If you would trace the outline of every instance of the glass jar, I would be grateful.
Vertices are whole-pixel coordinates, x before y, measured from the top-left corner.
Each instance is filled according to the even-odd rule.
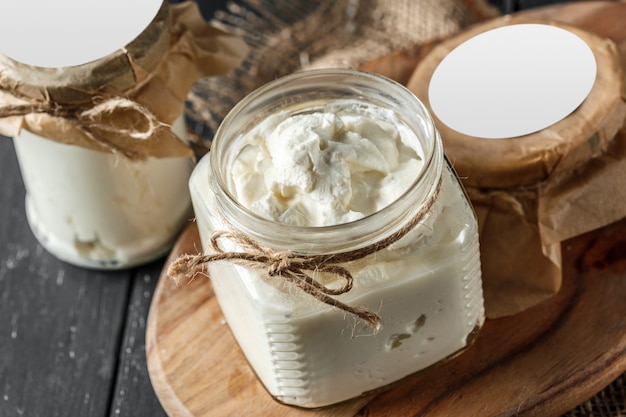
[[[0,134],[13,138],[26,192],[26,212],[31,229],[43,247],[60,259],[79,266],[103,269],[127,268],[153,260],[169,250],[192,213],[187,184],[196,161],[184,123],[185,100],[193,83],[205,76],[223,74],[236,66],[245,53],[243,42],[212,27],[203,19],[195,1],[170,6],[167,0],[143,0],[140,7],[129,8],[122,0],[82,7],[72,0],[54,2],[53,9],[69,9],[67,20],[64,14],[48,20],[49,8],[15,7],[5,17],[19,30],[34,19],[42,23],[47,37],[18,36],[0,38]],[[72,23],[91,22],[78,32]],[[115,34],[111,30],[111,21],[116,21]]]
[[[420,101],[401,85],[380,76],[351,70],[315,70],[293,74],[265,85],[241,101],[226,117],[216,133],[210,154],[201,159],[190,179],[191,197],[203,246],[208,247],[213,231],[233,230],[276,252],[286,251],[295,256],[331,255],[328,259],[353,251],[366,250],[398,233],[406,232],[402,238],[365,256],[343,261],[336,266],[345,267],[353,277],[353,288],[333,298],[344,304],[366,309],[383,319],[378,330],[340,308],[324,303],[267,271],[226,261],[210,262],[208,269],[218,302],[239,345],[265,388],[278,402],[309,408],[323,407],[376,391],[416,372],[453,357],[471,345],[484,321],[477,225],[474,213],[456,176],[444,156],[441,141],[430,116]],[[367,112],[373,109],[384,109],[378,116],[404,125],[414,133],[415,143],[424,160],[423,169],[410,182],[410,187],[396,200],[381,210],[357,220],[331,226],[309,227],[287,225],[261,217],[238,202],[229,186],[229,173],[246,133],[272,114],[285,111],[290,115],[340,108],[351,101]],[[226,239],[219,244],[227,251],[246,251],[250,248]],[[313,271],[310,276],[331,286],[335,277]]]
[[[194,164],[190,157],[151,158],[134,162],[121,156],[56,142],[23,129],[13,140],[26,192],[26,213],[29,226],[40,244],[55,257],[77,266],[100,269],[113,269],[128,268],[145,263],[165,254],[172,246],[182,227],[192,216],[191,204],[187,186]],[[172,131],[182,138],[188,137],[182,115],[172,126]]]

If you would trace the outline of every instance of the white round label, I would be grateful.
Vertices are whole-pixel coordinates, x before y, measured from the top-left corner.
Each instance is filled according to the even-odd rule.
[[[465,135],[493,139],[518,137],[544,129],[566,117],[582,103],[589,93],[594,83],[597,69],[594,55],[590,48],[582,39],[571,32],[558,27],[541,24],[516,24],[487,31],[468,40],[451,51],[440,63],[433,74],[429,87],[429,99],[433,113],[448,127]]]
[[[36,66],[57,68],[84,64],[102,58],[125,46],[137,37],[155,17],[162,4],[161,0],[2,0],[2,23],[0,27],[0,53],[25,64]]]

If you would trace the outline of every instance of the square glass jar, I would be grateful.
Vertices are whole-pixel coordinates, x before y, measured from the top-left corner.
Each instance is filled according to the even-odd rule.
[[[332,298],[345,305],[361,307],[378,315],[382,320],[380,329],[374,329],[344,309],[326,303],[288,282],[283,275],[223,260],[209,263],[208,270],[220,307],[240,347],[260,380],[271,395],[282,403],[308,408],[328,406],[381,389],[407,376],[453,357],[471,345],[484,320],[477,224],[473,210],[458,179],[444,156],[440,138],[427,111],[418,99],[402,86],[384,77],[352,70],[314,70],[287,76],[258,89],[243,100],[230,112],[217,131],[210,154],[199,161],[190,180],[191,197],[202,242],[208,253],[213,234],[234,229],[273,253],[287,253],[298,260],[320,255],[349,271],[353,278],[353,288]],[[238,202],[229,186],[229,172],[247,133],[271,114],[286,112],[292,115],[341,108],[345,103],[357,101],[364,112],[384,108],[379,116],[404,125],[414,133],[414,145],[425,163],[401,196],[385,208],[355,221],[330,226],[312,227],[293,226],[261,217]],[[249,248],[227,239],[219,242],[224,251],[245,253]],[[309,275],[313,280],[333,284],[333,278],[312,268]]]

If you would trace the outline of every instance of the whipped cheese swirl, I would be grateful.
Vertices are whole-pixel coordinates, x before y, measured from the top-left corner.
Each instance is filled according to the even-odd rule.
[[[338,111],[321,110],[309,113],[292,115],[282,111],[269,117],[244,136],[240,151],[232,166],[230,187],[238,201],[252,211],[263,217],[283,223],[298,226],[326,226],[350,222],[377,212],[397,199],[415,180],[423,166],[423,159],[416,149],[421,149],[413,132],[389,112],[375,107],[344,106]]]

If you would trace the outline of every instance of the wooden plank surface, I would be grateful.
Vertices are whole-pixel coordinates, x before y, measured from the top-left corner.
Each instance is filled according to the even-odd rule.
[[[132,270],[105,272],[74,267],[58,260],[43,250],[33,236],[26,222],[24,207],[24,190],[11,140],[0,136],[0,288],[0,417],[28,416],[37,417],[111,417],[166,416],[150,384],[145,357],[145,329],[149,306],[163,263],[162,259]]]
[[[11,140],[0,137],[0,243],[0,360],[0,416],[106,416],[108,412],[112,379],[116,373],[117,357],[125,314],[130,281],[128,272],[101,273],[77,268],[61,262],[43,250],[34,238],[26,223],[24,207],[24,190]]]
[[[156,396],[150,382],[147,368],[145,350],[145,340],[146,324],[150,304],[163,264],[163,259],[137,269],[133,274],[123,337],[119,352],[119,361],[111,405],[110,417],[119,417],[126,416],[131,417],[144,416],[149,417],[167,417]]]

